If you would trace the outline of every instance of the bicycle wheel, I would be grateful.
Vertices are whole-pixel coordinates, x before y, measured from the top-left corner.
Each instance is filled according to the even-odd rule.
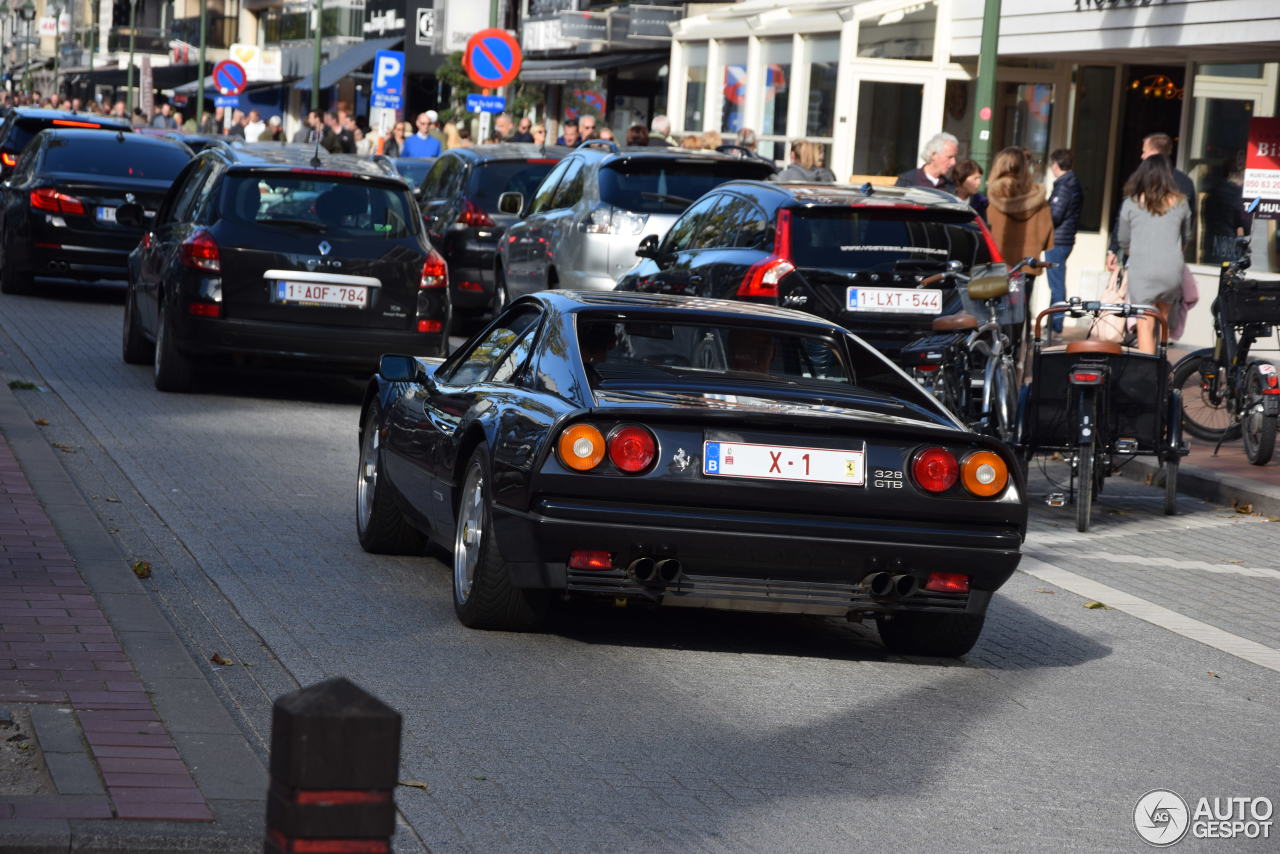
[[[1182,408],[1182,423],[1185,430],[1197,439],[1208,442],[1233,439],[1238,436],[1239,426],[1232,423],[1232,416],[1224,394],[1226,377],[1214,365],[1212,348],[1205,348],[1193,352],[1182,358],[1174,367],[1171,374],[1171,387],[1181,390]],[[1209,380],[1204,376],[1204,372],[1217,373],[1218,379],[1217,393],[1212,392]]]
[[[995,373],[996,386],[992,392],[992,403],[996,424],[996,431],[999,438],[1008,443],[1014,443],[1017,437],[1017,427],[1015,415],[1017,411],[1017,394],[1013,366],[1009,357],[1004,357],[1000,362]]]
[[[1250,463],[1257,466],[1267,465],[1273,454],[1276,440],[1277,416],[1264,414],[1264,398],[1262,393],[1266,385],[1264,376],[1255,363],[1250,365],[1246,373],[1243,397],[1245,402],[1241,423],[1245,453]]]
[[[1090,526],[1091,514],[1096,478],[1094,473],[1095,457],[1095,444],[1093,440],[1078,447],[1077,456],[1077,477],[1079,484],[1076,496],[1076,524],[1078,532],[1087,532]]]

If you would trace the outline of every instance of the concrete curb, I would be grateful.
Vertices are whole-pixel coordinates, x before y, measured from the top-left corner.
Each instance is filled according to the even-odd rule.
[[[1201,466],[1191,465],[1184,462],[1179,466],[1178,493],[1229,507],[1247,504],[1252,505],[1252,512],[1264,515],[1280,516],[1280,487],[1270,485],[1235,475],[1220,472]],[[1153,457],[1139,457],[1127,463],[1122,471],[1123,476],[1133,480],[1144,481],[1161,469]]]
[[[0,427],[40,502],[107,617],[215,817],[214,823],[122,820],[53,820],[0,822],[0,850],[16,852],[75,851],[90,854],[121,854],[155,852],[260,852],[262,847],[267,776],[264,766],[141,581],[133,575],[128,562],[11,389],[0,384]]]

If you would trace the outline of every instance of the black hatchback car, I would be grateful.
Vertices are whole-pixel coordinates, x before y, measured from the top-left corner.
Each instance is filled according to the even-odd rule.
[[[11,110],[0,126],[0,179],[7,178],[16,166],[19,157],[26,146],[40,131],[50,128],[102,129],[129,133],[134,130],[127,120],[64,110],[23,107],[16,107]]]
[[[154,214],[167,190],[192,157],[190,150],[180,143],[132,133],[60,128],[41,131],[27,146],[10,178],[0,186],[0,291],[12,294],[30,292],[36,276],[96,280],[126,278],[128,255],[143,235],[143,222],[132,223],[117,218],[119,208],[129,204],[143,209],[143,219]]]
[[[498,211],[498,199],[505,192],[517,192],[529,197],[555,165],[570,152],[570,148],[517,143],[477,146],[451,149],[439,157],[419,187],[418,196],[431,239],[443,254],[449,266],[451,299],[456,310],[482,314],[492,308],[494,293],[494,263],[501,235],[519,217]]]
[[[798,309],[819,315],[856,333],[893,359],[905,344],[930,333],[933,318],[962,310],[962,298],[947,273],[1001,260],[990,235],[973,209],[946,193],[918,188],[793,184],[741,181],[726,183],[701,197],[672,225],[663,239],[647,237],[636,252],[644,259],[619,280],[618,289],[744,300]]]
[[[192,161],[162,203],[153,225],[130,257],[122,346],[124,361],[136,364],[153,362],[157,389],[182,392],[191,386],[197,361],[227,355],[359,372],[373,371],[382,352],[444,353],[448,334],[447,272],[443,259],[430,245],[409,188],[367,160],[280,147],[249,149],[211,147]]]

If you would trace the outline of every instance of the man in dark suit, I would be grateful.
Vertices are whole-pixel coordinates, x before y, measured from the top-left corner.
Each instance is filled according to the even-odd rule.
[[[1197,227],[1198,202],[1196,189],[1193,180],[1185,173],[1175,168],[1173,172],[1173,179],[1177,190],[1185,196],[1190,209],[1190,231],[1193,243],[1198,239]],[[1141,159],[1145,160],[1155,154],[1165,154],[1173,163],[1173,140],[1168,134],[1159,132],[1147,135],[1142,142]],[[1118,220],[1119,204],[1112,223],[1110,243],[1106,259],[1106,269],[1113,272],[1118,268],[1119,262]]]
[[[956,162],[958,150],[958,140],[954,135],[943,132],[935,135],[927,143],[920,156],[923,163],[920,167],[901,174],[896,181],[896,187],[927,187],[954,193],[955,187],[951,177],[951,172]]]

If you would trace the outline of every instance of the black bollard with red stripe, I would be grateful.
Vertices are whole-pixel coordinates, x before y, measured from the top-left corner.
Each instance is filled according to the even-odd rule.
[[[273,854],[390,854],[395,824],[394,788],[397,784],[402,720],[401,715],[345,678],[333,678],[276,699],[273,710],[265,853]]]

